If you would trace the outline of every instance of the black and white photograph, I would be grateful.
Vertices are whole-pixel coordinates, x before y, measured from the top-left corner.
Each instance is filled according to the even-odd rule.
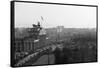
[[[95,5],[83,5],[73,4],[55,3],[39,2],[15,1],[11,1],[11,37],[12,35],[11,42],[11,66],[15,67],[34,66],[50,65],[69,64],[84,63],[97,62],[98,58],[97,57],[97,25],[97,6]]]

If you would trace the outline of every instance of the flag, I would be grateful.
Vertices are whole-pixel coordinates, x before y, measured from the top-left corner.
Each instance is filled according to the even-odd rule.
[[[44,20],[42,16],[41,15],[41,19]]]

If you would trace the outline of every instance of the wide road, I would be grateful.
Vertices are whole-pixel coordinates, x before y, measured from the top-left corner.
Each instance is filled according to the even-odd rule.
[[[54,62],[55,58],[53,54],[49,54],[51,55],[45,55],[41,56],[34,64],[31,65],[43,65],[50,64],[54,64]]]
[[[38,50],[38,51],[36,51],[35,53],[31,54],[19,61],[15,66],[29,66],[29,65],[46,65],[46,64],[54,64],[55,63],[55,56],[52,54],[50,52],[53,52],[55,50],[56,47],[61,47],[61,44],[58,45],[51,45],[51,46],[48,46]],[[51,51],[49,52],[49,51]]]

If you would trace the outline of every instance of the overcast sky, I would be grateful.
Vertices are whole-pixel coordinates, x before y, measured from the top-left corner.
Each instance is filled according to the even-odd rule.
[[[62,5],[56,5],[46,4],[32,3],[28,3],[16,2],[15,5],[15,27],[32,27],[32,24],[36,23],[35,24],[39,21],[41,22],[42,26],[43,27],[47,28],[59,26],[61,25],[65,27],[66,28],[95,28],[96,26],[96,7],[90,7],[78,6]],[[42,16],[44,20],[41,19],[41,15]]]

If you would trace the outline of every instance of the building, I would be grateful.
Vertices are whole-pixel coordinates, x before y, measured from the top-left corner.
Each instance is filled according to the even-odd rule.
[[[64,28],[64,26],[57,26],[56,29],[57,27],[57,32],[62,32],[62,31]]]
[[[14,48],[15,52],[14,50],[15,55],[15,59],[19,59],[20,57],[24,57],[24,56],[34,52],[38,49],[44,47],[45,45],[46,36],[46,32],[45,29],[42,28],[39,23],[37,25],[33,24],[33,28],[22,29],[24,30],[20,32],[22,33],[18,33],[18,31],[14,33],[18,34],[16,33],[20,34],[18,36],[16,35],[14,44]]]

